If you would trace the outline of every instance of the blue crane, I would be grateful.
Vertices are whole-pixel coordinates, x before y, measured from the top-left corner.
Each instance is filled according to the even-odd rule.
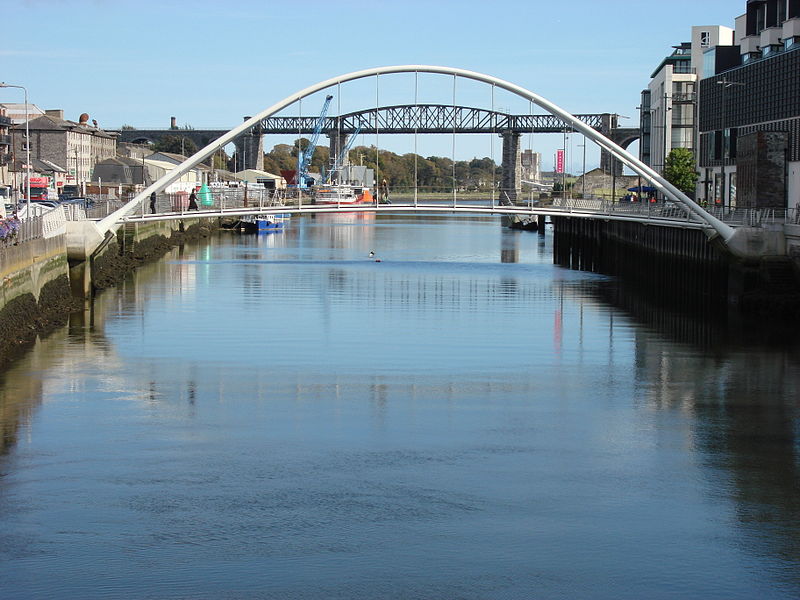
[[[306,188],[306,179],[311,161],[317,145],[318,140],[324,124],[326,115],[333,97],[332,95],[328,95],[326,99],[319,117],[317,121],[308,146],[302,152],[298,147],[298,165],[295,179],[296,183],[299,188]]]
[[[341,150],[339,154],[335,157],[335,161],[328,173],[326,179],[326,183],[331,183],[332,178],[336,172],[340,171],[344,163],[347,156],[362,128],[362,124],[359,122],[355,131],[348,139],[346,143]]]

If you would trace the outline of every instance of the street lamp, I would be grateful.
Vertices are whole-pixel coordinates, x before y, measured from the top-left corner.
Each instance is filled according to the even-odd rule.
[[[726,144],[726,138],[725,134],[726,128],[726,95],[725,90],[730,87],[735,86],[744,86],[744,83],[730,81],[724,77],[720,80],[716,81],[716,84],[721,85],[721,127],[722,133],[721,148],[722,152],[721,161],[721,200],[723,208],[726,204],[725,199],[727,189],[726,182],[726,145],[730,156],[730,144]]]
[[[579,147],[583,149],[582,185],[582,198],[585,199],[586,197],[586,138],[584,134],[583,139],[584,144],[578,144],[578,148]]]
[[[17,85],[8,84],[4,82],[0,82],[0,88],[13,88],[22,89],[24,93],[25,113],[25,134],[26,156],[26,170],[27,174],[26,181],[26,190],[27,206],[26,217],[30,218],[31,214],[30,199],[31,198],[30,189],[31,168],[30,153],[29,122],[28,105],[28,96],[26,87]]]

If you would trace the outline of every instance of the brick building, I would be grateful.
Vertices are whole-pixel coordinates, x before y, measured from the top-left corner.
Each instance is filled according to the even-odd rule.
[[[96,162],[116,156],[116,136],[88,123],[88,115],[82,115],[80,122],[64,120],[62,110],[47,110],[44,115],[32,119],[29,123],[31,157],[61,166],[79,184],[89,181]],[[24,125],[17,125],[13,130],[13,149],[15,157],[15,168],[20,171],[25,154],[24,133]]]

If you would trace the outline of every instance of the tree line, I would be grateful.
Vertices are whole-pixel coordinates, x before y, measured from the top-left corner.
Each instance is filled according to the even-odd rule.
[[[377,149],[373,146],[355,146],[349,153],[350,164],[361,165],[374,170],[380,179],[385,178],[391,188],[410,188],[416,185],[434,191],[452,191],[454,184],[458,191],[485,191],[499,186],[502,168],[488,157],[453,162],[452,158],[433,156],[426,157],[409,153],[400,155],[389,150]],[[264,154],[264,170],[276,174],[282,171],[296,169],[299,150],[305,150],[310,142],[307,138],[301,137],[292,144],[278,144]],[[152,147],[156,151],[177,153],[189,156],[199,149],[191,139],[177,133],[165,136]],[[318,145],[313,156],[309,171],[319,173],[327,173],[331,166],[330,149],[324,145]],[[235,151],[231,157],[221,149],[213,158],[215,168],[226,168],[232,171],[241,170]]]
[[[476,158],[466,161],[454,161],[450,158],[433,156],[425,157],[413,153],[399,154],[388,150],[378,149],[373,146],[357,146],[350,150],[349,157],[350,164],[361,165],[374,170],[380,179],[385,178],[391,188],[410,188],[416,185],[434,191],[451,191],[455,182],[456,189],[464,191],[481,190],[489,190],[499,185],[501,169],[490,157]],[[282,170],[292,170],[296,168],[298,149],[304,150],[309,142],[306,138],[301,138],[292,145],[286,144],[278,144],[269,152],[265,153],[264,162],[264,170],[277,174]],[[331,167],[331,158],[329,148],[325,146],[317,146],[311,162],[310,171],[324,173]]]

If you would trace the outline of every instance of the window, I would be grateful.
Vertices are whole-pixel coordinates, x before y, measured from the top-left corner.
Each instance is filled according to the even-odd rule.
[[[681,126],[692,127],[694,124],[694,104],[679,104],[675,103],[672,108],[671,122],[673,126]]]
[[[762,4],[757,7],[756,18],[756,34],[758,34],[766,28],[766,4]]]
[[[671,131],[671,148],[684,148],[693,149],[693,140],[694,134],[691,128],[682,127],[680,128],[673,128]]]
[[[709,48],[711,45],[711,36],[709,31],[700,31],[700,48]]]

